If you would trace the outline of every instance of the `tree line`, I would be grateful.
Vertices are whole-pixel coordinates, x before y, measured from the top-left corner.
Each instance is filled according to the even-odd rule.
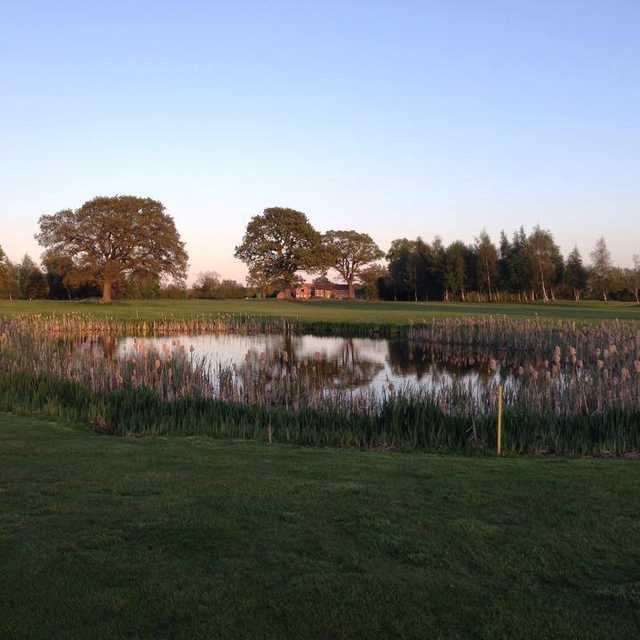
[[[103,291],[97,282],[85,282],[84,277],[78,281],[69,260],[45,256],[41,267],[28,254],[19,262],[14,263],[9,260],[0,246],[0,298],[29,300],[38,299],[73,300],[102,297]],[[237,281],[223,279],[215,272],[209,271],[199,275],[190,288],[183,281],[165,282],[157,274],[122,274],[112,285],[111,296],[120,299],[154,299],[169,298],[176,299],[199,298],[227,299],[232,298],[244,298],[252,294],[251,290]]]
[[[99,296],[107,303],[115,296],[125,298],[240,298],[250,296],[268,296],[290,289],[302,280],[302,273],[323,282],[332,273],[348,286],[350,296],[360,295],[372,299],[430,301],[530,302],[572,298],[578,301],[585,297],[640,301],[640,256],[635,256],[633,269],[614,266],[604,238],[598,240],[586,265],[576,246],[565,259],[549,230],[536,226],[529,234],[522,227],[510,236],[502,232],[497,246],[483,230],[472,244],[455,241],[446,246],[438,236],[430,244],[419,237],[394,239],[386,255],[368,234],[352,230],[330,230],[322,233],[315,229],[305,214],[290,208],[271,207],[250,219],[241,243],[235,249],[235,256],[248,266],[247,285],[221,278],[214,270],[201,273],[191,287],[185,285],[188,257],[173,220],[159,201],[132,196],[96,197],[75,210],[69,209],[40,217],[37,239],[44,249],[40,266],[27,255],[18,263],[12,263],[0,248],[0,296],[25,299],[44,298],[69,299]]]
[[[414,240],[403,238],[394,240],[385,255],[368,234],[349,230],[330,230],[323,234],[314,229],[305,214],[291,209],[270,208],[250,220],[242,242],[234,253],[249,269],[249,282],[265,293],[291,286],[300,281],[300,272],[318,274],[321,279],[333,270],[348,285],[352,297],[358,288],[365,297],[389,300],[515,302],[547,301],[569,297],[578,301],[585,297],[640,301],[640,257],[636,255],[634,268],[626,269],[613,266],[604,238],[599,239],[590,256],[591,264],[586,266],[576,246],[565,260],[550,231],[537,226],[528,234],[522,227],[509,238],[503,231],[497,246],[483,230],[471,245],[458,240],[446,246],[437,236],[430,244],[419,237]]]
[[[599,239],[590,255],[590,263],[586,265],[577,247],[564,258],[550,231],[536,226],[529,234],[522,227],[509,237],[503,231],[496,246],[484,230],[470,245],[456,240],[446,247],[437,236],[431,244],[419,238],[412,240],[404,238],[393,241],[387,256],[387,267],[364,275],[364,279],[375,279],[375,291],[382,299],[502,302],[528,302],[573,299],[577,302],[586,297],[607,301],[609,299],[640,301],[640,256],[634,257],[634,268],[622,268],[614,266],[604,238]]]

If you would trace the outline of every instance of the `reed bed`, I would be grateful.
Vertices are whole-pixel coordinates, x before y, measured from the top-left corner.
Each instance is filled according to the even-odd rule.
[[[473,323],[463,320],[435,321],[429,325],[412,327],[406,338],[410,349],[424,352],[424,345],[439,345],[443,352],[465,353],[465,347],[483,348],[483,361],[490,375],[477,384],[458,377],[425,386],[388,384],[382,393],[326,386],[321,369],[327,364],[313,359],[291,365],[285,352],[277,355],[277,367],[249,357],[241,367],[214,365],[184,348],[177,339],[157,350],[138,340],[133,350],[121,355],[104,348],[122,325],[73,316],[51,323],[42,317],[0,320],[0,409],[18,412],[35,412],[90,422],[96,429],[115,434],[199,434],[235,438],[265,438],[268,432],[277,441],[319,446],[445,450],[488,452],[495,448],[496,385],[505,384],[506,428],[505,448],[515,453],[624,454],[640,452],[640,336],[635,325],[622,323],[581,326],[565,323],[492,319]],[[199,323],[202,331],[264,331],[261,322],[220,321],[216,324]],[[192,331],[196,325],[181,322],[175,325],[152,324],[157,336]],[[502,360],[492,346],[510,350],[511,358]],[[270,330],[291,330],[285,323],[271,323]]]
[[[540,317],[523,319],[506,316],[453,317],[433,318],[418,322],[408,322],[402,325],[359,323],[313,322],[306,320],[294,320],[269,316],[234,314],[195,314],[191,317],[179,318],[168,316],[156,320],[126,319],[113,317],[97,318],[90,314],[71,313],[67,314],[33,314],[16,317],[0,317],[0,324],[18,324],[26,331],[39,333],[44,336],[94,337],[109,336],[166,336],[216,334],[310,334],[322,336],[369,337],[390,337],[399,336],[436,344],[486,346],[516,350],[543,350],[570,343],[575,347],[581,344],[590,344],[595,340],[604,344],[631,340],[640,341],[640,323],[633,321],[603,321],[599,323],[548,319]]]
[[[218,334],[278,334],[282,333],[311,334],[322,336],[359,336],[386,337],[406,335],[410,325],[399,325],[343,322],[345,323],[287,319],[268,316],[228,313],[206,314],[195,314],[189,317],[178,317],[168,316],[158,319],[150,320],[133,318],[105,317],[98,318],[90,314],[69,313],[67,314],[30,314],[21,316],[16,320],[31,330],[41,332],[48,335],[71,336],[159,336]]]
[[[68,314],[28,314],[15,319],[10,318],[0,319],[3,324],[18,325],[26,332],[34,332],[48,336],[83,337],[122,336],[159,336],[212,334],[227,333],[260,334],[279,333],[293,330],[297,323],[288,320],[265,317],[234,314],[198,314],[184,318],[165,317],[157,320],[144,320],[132,318],[125,319],[112,317],[98,318],[89,314],[72,313]]]

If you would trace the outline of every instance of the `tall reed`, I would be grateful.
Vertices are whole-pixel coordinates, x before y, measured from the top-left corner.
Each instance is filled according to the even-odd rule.
[[[391,325],[387,323],[346,323],[298,320],[246,314],[194,314],[188,318],[168,316],[154,320],[143,320],[132,318],[103,317],[97,318],[89,314],[70,313],[66,314],[33,314],[16,317],[0,318],[2,324],[18,324],[29,330],[46,335],[71,336],[169,336],[225,333],[252,334],[296,333],[301,334],[381,337],[399,336],[419,339],[433,343],[490,346],[513,349],[537,349],[555,346],[571,339],[581,343],[594,340],[615,341],[620,338],[640,340],[640,323],[632,321],[605,321],[594,323],[542,318],[517,318],[496,315],[432,318],[419,322],[408,321],[403,325]]]

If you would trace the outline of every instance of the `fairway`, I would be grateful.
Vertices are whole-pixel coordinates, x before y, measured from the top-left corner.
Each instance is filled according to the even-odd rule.
[[[603,638],[633,638],[640,624],[639,465],[633,460],[539,458],[501,459],[297,448],[195,438],[120,438],[99,436],[80,426],[0,414],[0,554],[4,561],[0,583],[0,637],[17,639],[152,638]]]
[[[150,320],[169,317],[180,318],[190,317],[197,314],[233,314],[275,317],[310,322],[348,324],[354,323],[404,325],[440,317],[467,317],[493,315],[527,318],[535,317],[581,321],[616,320],[640,320],[640,306],[632,303],[604,303],[591,301],[579,303],[563,302],[543,304],[476,304],[425,302],[308,301],[246,300],[163,300],[135,300],[119,301],[109,305],[101,305],[94,301],[0,301],[0,315],[80,313],[103,317]]]

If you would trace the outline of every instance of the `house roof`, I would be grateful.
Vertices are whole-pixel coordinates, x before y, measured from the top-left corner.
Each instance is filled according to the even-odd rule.
[[[326,283],[304,283],[298,286],[300,287],[304,286],[317,289],[328,290],[348,290],[349,286],[345,284],[341,284],[330,282]]]

